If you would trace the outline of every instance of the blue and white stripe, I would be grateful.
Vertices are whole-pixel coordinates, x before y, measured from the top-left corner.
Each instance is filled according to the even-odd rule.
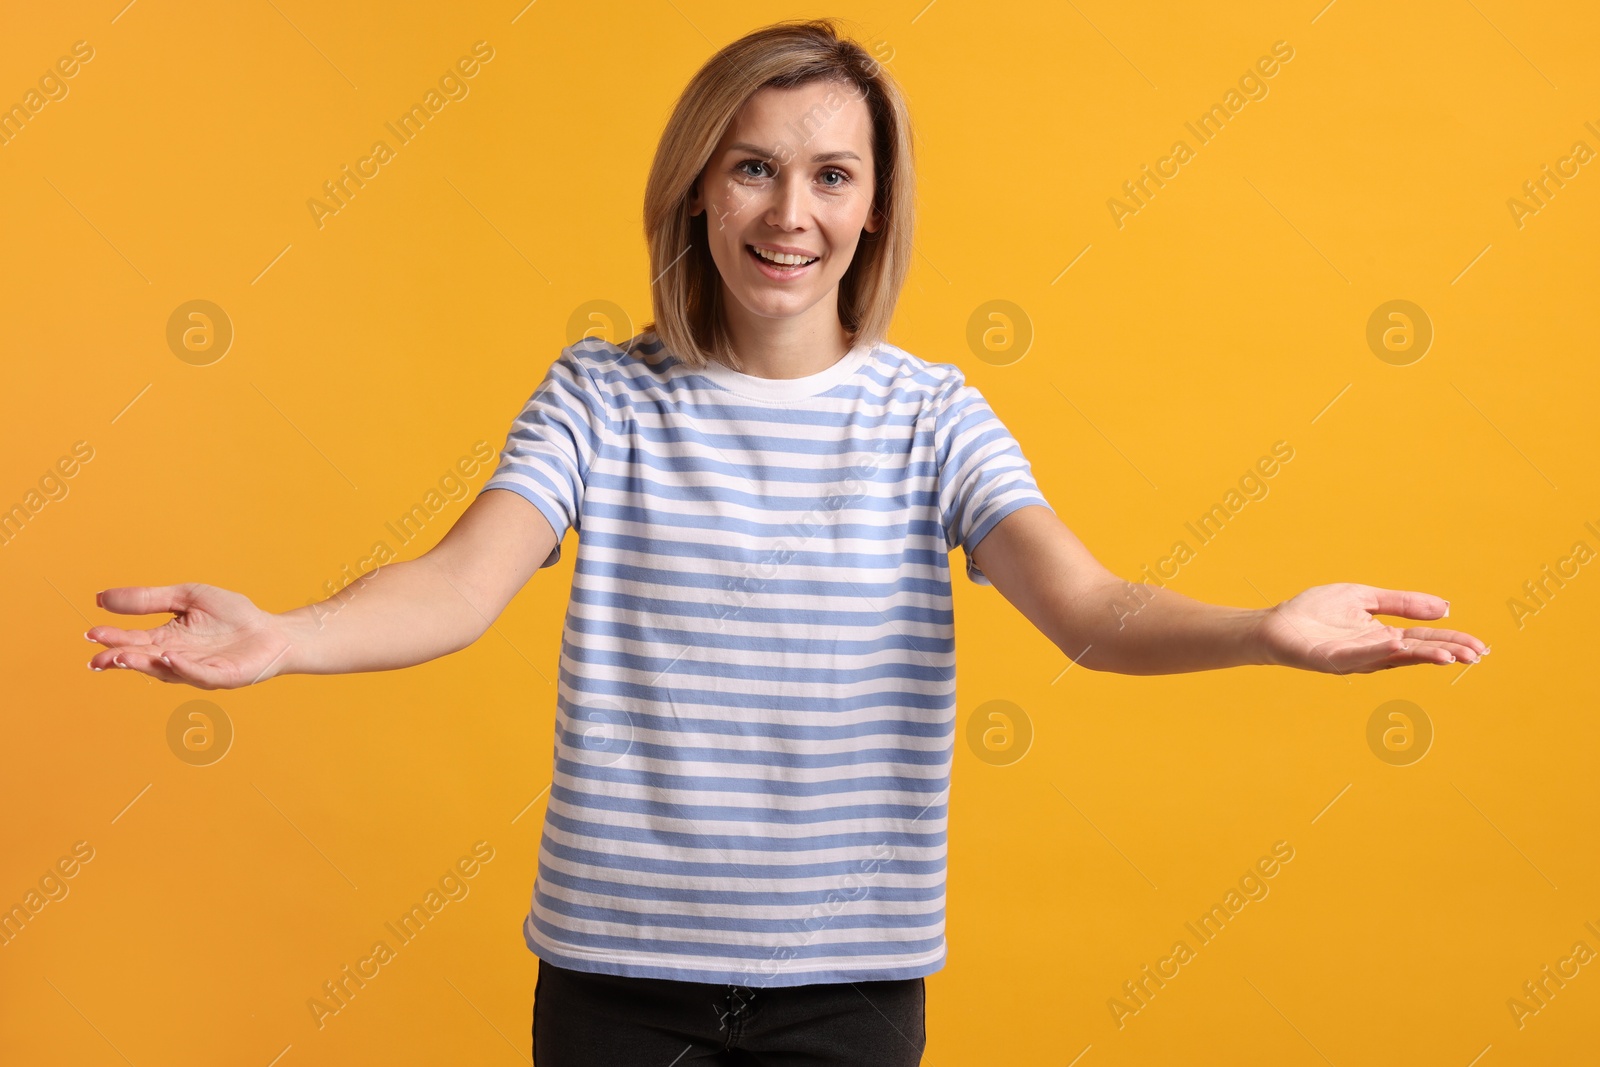
[[[956,719],[954,633],[948,553],[963,547],[971,580],[989,582],[971,563],[971,550],[1005,514],[1044,501],[1017,442],[955,365],[928,363],[886,342],[858,346],[824,372],[799,379],[757,379],[718,364],[691,370],[647,331],[620,346],[591,338],[563,350],[513,425],[497,470],[482,488],[513,490],[536,506],[559,535],[578,532],[578,552],[561,648],[552,780],[525,940],[537,955],[563,967],[609,974],[755,986],[909,978],[931,974],[943,965],[947,808]]]

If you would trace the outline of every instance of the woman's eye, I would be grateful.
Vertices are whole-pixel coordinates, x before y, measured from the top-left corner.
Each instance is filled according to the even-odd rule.
[[[735,166],[741,176],[753,178],[767,177],[771,176],[771,169],[767,161],[755,159],[743,160]],[[822,172],[821,180],[826,188],[839,188],[851,181],[849,174],[836,168],[830,168]]]

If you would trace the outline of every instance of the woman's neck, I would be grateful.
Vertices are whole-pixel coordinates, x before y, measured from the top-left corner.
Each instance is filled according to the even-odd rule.
[[[851,340],[834,313],[829,321],[799,321],[803,316],[787,319],[730,320],[728,328],[732,348],[740,363],[740,371],[751,376],[773,379],[790,379],[804,377],[821,372],[836,363],[850,349]]]

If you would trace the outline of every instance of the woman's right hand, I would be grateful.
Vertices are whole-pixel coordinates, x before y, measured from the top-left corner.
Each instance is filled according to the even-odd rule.
[[[292,642],[280,617],[259,609],[245,595],[202,583],[186,583],[172,586],[110,588],[97,595],[97,604],[117,614],[138,615],[172,612],[175,618],[151,630],[128,630],[110,626],[92,626],[84,636],[107,647],[88,661],[91,669],[115,667],[133,669],[168,682],[178,682],[202,689],[230,689],[251,685],[283,672]]]

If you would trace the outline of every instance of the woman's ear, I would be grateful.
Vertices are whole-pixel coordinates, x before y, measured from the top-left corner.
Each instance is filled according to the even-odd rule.
[[[864,232],[876,234],[881,226],[881,219],[875,205],[869,211],[868,217],[864,226]]]
[[[698,178],[692,185],[688,201],[689,205],[689,215],[692,217],[699,214],[704,211],[704,206],[700,201],[699,189],[700,183]]]

